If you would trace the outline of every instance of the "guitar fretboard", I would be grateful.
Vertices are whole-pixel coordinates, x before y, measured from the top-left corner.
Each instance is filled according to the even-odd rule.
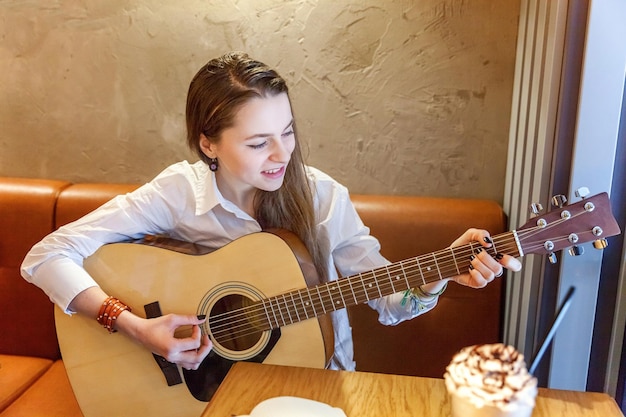
[[[260,330],[267,330],[281,327],[325,314],[354,305],[363,303],[405,290],[467,272],[469,267],[470,257],[483,247],[478,243],[474,242],[467,245],[446,249],[394,263],[372,270],[308,288],[304,288],[262,300],[252,304],[247,308],[256,310],[254,325]],[[491,248],[486,249],[492,256],[499,252],[516,257],[520,255],[514,231],[492,237],[493,243]],[[251,315],[249,310],[247,316]]]

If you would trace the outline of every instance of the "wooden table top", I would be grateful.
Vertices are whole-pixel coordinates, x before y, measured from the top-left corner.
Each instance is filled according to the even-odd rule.
[[[230,417],[249,414],[256,404],[266,399],[281,396],[295,396],[319,401],[342,409],[348,417],[388,416],[399,417],[403,416],[450,417],[450,407],[443,379],[356,372],[334,371],[239,362],[234,365],[203,413],[201,417]],[[614,399],[607,394],[559,390],[540,388],[533,417],[624,417]]]

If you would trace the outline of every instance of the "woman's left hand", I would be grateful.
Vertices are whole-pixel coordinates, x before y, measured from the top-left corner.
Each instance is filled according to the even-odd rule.
[[[469,259],[469,263],[468,272],[455,276],[451,278],[459,284],[474,288],[481,288],[485,286],[496,278],[502,275],[504,268],[514,271],[519,271],[522,265],[517,259],[509,255],[503,254],[497,254],[495,258],[493,257],[485,250],[478,249]],[[483,248],[490,248],[492,245],[489,233],[485,230],[472,228],[467,231],[452,243],[451,247],[461,246],[473,242],[479,242]]]

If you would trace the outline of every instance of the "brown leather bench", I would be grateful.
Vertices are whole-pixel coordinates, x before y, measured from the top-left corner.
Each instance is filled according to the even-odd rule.
[[[55,332],[52,305],[43,293],[20,278],[19,267],[24,256],[31,246],[54,229],[87,213],[115,195],[135,189],[136,185],[110,184],[72,184],[62,181],[10,178],[0,178],[0,226],[4,236],[0,241],[0,378],[0,417],[44,414],[48,416],[81,416],[63,367]],[[451,284],[435,310],[414,320],[390,327],[378,324],[376,314],[366,306],[351,307],[349,311],[354,332],[355,356],[359,370],[424,376],[441,377],[445,365],[456,350],[470,344],[496,341],[500,339],[503,281],[499,280],[480,290],[474,290]],[[470,226],[485,228],[496,234],[504,231],[506,219],[500,206],[493,201],[364,195],[353,195],[353,200],[364,221],[381,242],[383,254],[392,262],[443,248]]]

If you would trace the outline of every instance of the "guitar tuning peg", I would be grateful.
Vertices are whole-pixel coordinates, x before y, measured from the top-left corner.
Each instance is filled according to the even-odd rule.
[[[608,246],[608,242],[605,238],[601,238],[594,241],[593,244],[594,248],[597,249],[601,250],[607,247]]]
[[[535,215],[537,215],[543,210],[543,206],[539,203],[532,203],[530,206],[530,212]]]
[[[583,199],[589,195],[590,194],[590,190],[586,187],[579,187],[575,192],[576,197],[582,198]]]
[[[570,248],[569,251],[568,251],[571,256],[579,256],[584,254],[584,248],[580,246],[575,245]]]
[[[556,255],[552,252],[548,255],[548,259],[551,264],[556,264],[558,261]]]
[[[553,206],[556,207],[562,208],[565,204],[567,202],[567,198],[564,195],[561,194],[553,196],[551,201]]]

